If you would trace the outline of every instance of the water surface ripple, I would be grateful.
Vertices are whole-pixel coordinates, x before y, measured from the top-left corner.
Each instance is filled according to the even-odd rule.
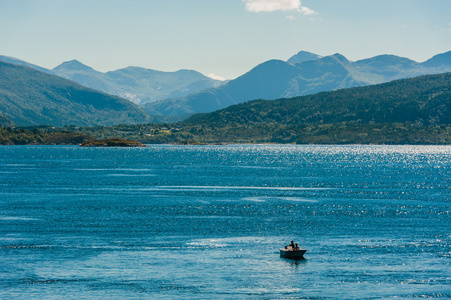
[[[356,299],[451,298],[451,146],[318,146],[232,145],[228,146],[153,146],[146,148],[82,148],[70,146],[3,146],[0,151],[0,298],[29,299],[204,299],[209,298],[232,299]],[[295,261],[279,258],[278,249],[293,239],[308,250],[304,260]]]

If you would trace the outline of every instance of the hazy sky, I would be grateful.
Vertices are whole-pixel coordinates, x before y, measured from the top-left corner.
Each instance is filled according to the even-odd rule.
[[[243,74],[260,63],[273,58],[285,60],[302,50],[325,56],[339,52],[352,61],[382,54],[394,54],[422,62],[436,54],[451,51],[451,0],[211,0],[0,0],[0,54],[15,57],[50,69],[64,61],[76,59],[100,71],[109,71],[132,65],[164,71],[174,71],[180,69],[194,69],[206,75],[213,74],[231,79]]]

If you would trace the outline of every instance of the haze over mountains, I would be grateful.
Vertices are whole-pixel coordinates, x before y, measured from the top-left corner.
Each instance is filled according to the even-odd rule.
[[[451,73],[445,73],[398,80],[376,85],[345,89],[286,99],[270,100],[255,100],[235,105],[210,113],[194,115],[178,125],[181,129],[179,135],[186,136],[189,132],[191,140],[208,143],[285,143],[310,144],[451,144]],[[165,138],[177,141],[177,136],[172,135]]]
[[[58,66],[51,70],[32,64],[16,58],[5,56],[0,56],[0,61],[30,67],[40,71],[74,81],[84,86],[127,99],[137,104],[141,104],[171,98],[181,97],[208,88],[220,86],[224,82],[209,78],[194,70],[181,70],[173,72],[166,72],[136,67],[129,67],[104,73],[97,71],[90,67],[76,60],[64,62]]]
[[[245,74],[217,88],[206,90],[177,99],[172,99],[146,104],[144,109],[153,115],[175,115],[192,114],[202,112],[210,112],[227,107],[231,105],[257,99],[266,99],[271,100],[312,94],[339,89],[377,84],[391,81],[396,79],[409,78],[422,75],[443,73],[451,71],[451,51],[434,57],[423,63],[419,63],[409,59],[392,55],[383,55],[350,63],[344,56],[338,54],[322,57],[306,52],[301,52],[291,58],[287,62],[280,60],[270,60],[259,65]]]
[[[171,98],[181,97],[201,90],[222,85],[221,81],[211,79],[196,71],[190,70],[181,70],[174,72],[165,72],[137,67],[129,67],[104,73],[95,70],[90,67],[83,64],[76,60],[65,62],[53,69],[53,73],[61,77],[75,81],[85,86],[127,99],[135,103],[140,104]]]
[[[0,56],[0,61],[4,61],[1,71],[0,112],[0,121],[4,124],[9,124],[12,119],[17,125],[36,125],[41,124],[61,126],[70,124],[79,125],[107,125],[122,123],[156,122],[158,120],[149,116],[171,116],[180,120],[194,113],[215,111],[236,104],[256,99],[266,99],[271,100],[313,94],[325,91],[377,84],[403,78],[409,78],[421,75],[451,72],[451,51],[437,55],[422,64],[409,59],[392,55],[382,55],[354,62],[350,61],[340,54],[323,57],[305,51],[301,51],[286,61],[278,60],[269,60],[259,65],[236,79],[226,82],[216,81],[192,70],[180,70],[176,72],[165,72],[135,67],[130,67],[105,73],[99,72],[75,60],[62,63],[52,71],[12,57]],[[143,106],[141,108],[127,100],[109,96],[103,93],[119,95]],[[76,97],[87,92],[90,96],[81,100]],[[115,105],[97,105],[103,101],[109,101]],[[86,89],[72,81],[94,89]],[[84,92],[68,93],[67,90]],[[101,99],[92,103],[89,99]],[[107,117],[109,113],[115,113],[111,117]],[[84,107],[80,106],[82,100]]]
[[[43,135],[38,131],[32,131],[0,129],[0,144],[11,144],[68,143],[72,144],[80,143],[79,139],[90,138],[86,134],[96,138],[125,138],[149,144],[160,143],[174,143],[186,145],[204,143],[211,144],[234,143],[280,143],[315,144],[451,144],[451,73],[445,73],[398,80],[376,85],[345,89],[286,99],[270,100],[256,100],[231,106],[211,113],[194,115],[182,122],[171,125],[172,129],[167,131],[167,124],[138,124],[90,127],[68,127],[59,135],[49,135],[58,130],[44,131],[47,135]],[[72,134],[66,135],[69,129]]]
[[[151,118],[142,108],[127,100],[84,87],[77,83],[27,67],[0,61],[0,125],[17,125],[21,126],[44,125],[62,126],[69,125],[85,126],[125,124],[132,124],[150,122]]]
[[[232,106],[207,114],[197,114],[187,119],[183,123],[201,126],[219,127],[230,126],[238,126],[254,124],[304,125],[339,124],[370,124],[405,123],[430,126],[447,125],[451,124],[451,72],[442,74],[426,75],[413,78],[396,80],[386,83],[369,86],[351,88],[285,99],[269,100],[256,100]]]

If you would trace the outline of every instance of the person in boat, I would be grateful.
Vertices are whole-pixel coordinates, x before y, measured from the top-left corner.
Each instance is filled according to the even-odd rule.
[[[294,248],[295,250],[299,250],[300,248],[298,244],[296,243]]]
[[[292,250],[295,248],[294,242],[292,240],[290,244],[289,246],[290,246]]]

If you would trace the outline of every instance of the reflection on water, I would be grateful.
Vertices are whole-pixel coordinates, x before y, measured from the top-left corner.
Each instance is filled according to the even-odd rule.
[[[0,147],[0,269],[0,298],[104,299],[109,298],[193,299],[218,298],[274,299],[301,298],[333,299],[392,298],[450,298],[451,271],[448,267],[450,256],[451,147],[385,146],[233,146],[158,146],[136,149],[21,146]],[[279,249],[294,239],[308,251],[302,260],[280,258]]]
[[[299,266],[303,266],[307,264],[307,259],[305,257],[295,258],[290,258],[292,259],[287,258],[283,258],[281,257],[282,260],[286,262],[286,263],[296,267],[297,269]]]

